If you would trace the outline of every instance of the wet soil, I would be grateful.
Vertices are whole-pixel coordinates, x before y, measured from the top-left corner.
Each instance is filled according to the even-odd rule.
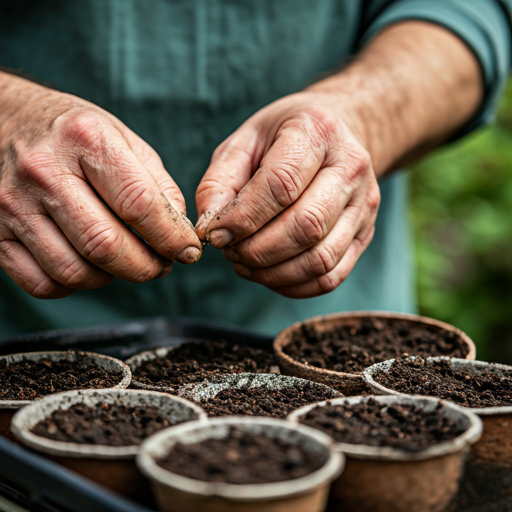
[[[188,444],[177,443],[165,457],[157,462],[162,467],[170,472],[201,481],[226,483],[242,485],[284,481],[299,478],[314,472],[323,466],[327,459],[326,455],[306,452],[282,439],[270,439],[264,435],[250,433],[231,426],[229,434],[225,439],[209,439],[198,443]]]
[[[512,405],[512,372],[505,372],[501,374],[486,372],[471,373],[453,369],[450,362],[445,360],[428,363],[424,358],[402,358],[392,364],[389,372],[380,371],[375,373],[374,380],[387,388],[404,393],[436,397],[448,400],[462,406],[474,408],[505,406]]]
[[[105,403],[101,403],[93,407],[82,404],[76,404],[65,410],[60,409],[53,412],[50,416],[39,422],[32,428],[31,432],[42,437],[59,441],[93,445],[124,446],[138,445],[147,437],[164,428],[174,425],[153,406],[141,407],[131,407],[121,404],[114,405]]]
[[[279,374],[280,371],[270,345],[267,349],[261,346],[246,344],[235,344],[222,340],[206,340],[198,343],[187,342],[170,351],[167,357],[157,359],[145,362],[133,372],[134,380],[144,384],[162,387],[169,387],[177,391],[183,384],[197,383],[216,374],[228,374],[249,372],[254,373],[268,373]]]
[[[62,360],[58,361],[42,360],[36,362],[28,360],[7,364],[4,360],[0,360],[0,400],[33,400],[57,392],[81,389],[94,389],[111,388],[118,384],[122,378],[122,372],[110,372],[94,364],[87,355],[77,354],[75,361]]]
[[[317,406],[300,419],[301,423],[323,431],[339,442],[354,444],[361,444],[380,447],[391,447],[413,452],[421,450],[440,442],[450,440],[462,434],[464,430],[455,424],[451,419],[444,417],[441,413],[441,405],[431,412],[427,412],[421,407],[409,404],[398,404],[390,405],[382,404],[372,398],[367,401],[355,404],[332,404],[323,407]]]
[[[284,418],[292,411],[305,405],[334,398],[337,394],[328,388],[319,388],[311,383],[306,383],[302,388],[291,387],[285,387],[281,389],[277,389],[264,386],[258,387],[228,388],[221,391],[213,398],[199,401],[198,404],[207,412],[208,416],[242,415],[251,416],[262,416],[278,418]]]
[[[321,332],[313,326],[303,325],[301,330],[295,333],[290,344],[283,348],[284,352],[294,359],[314,367],[349,373],[360,373],[367,367],[379,362],[407,355],[436,356],[445,356],[465,358],[470,350],[458,334],[434,326],[393,319],[364,319],[359,327],[343,326]]]

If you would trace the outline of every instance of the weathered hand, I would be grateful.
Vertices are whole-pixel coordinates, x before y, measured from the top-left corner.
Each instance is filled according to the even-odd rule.
[[[186,218],[184,198],[154,150],[113,116],[92,104],[73,96],[48,89],[16,77],[11,78],[18,81],[13,90],[22,97],[1,98],[6,102],[0,126],[0,265],[23,290],[37,298],[57,298],[69,295],[78,289],[98,288],[110,282],[114,276],[133,282],[141,282],[165,275],[171,270],[173,259],[189,264],[200,257],[201,246],[192,226]],[[122,223],[120,218],[148,241],[148,245]]]
[[[197,190],[196,201],[200,218],[195,230],[200,238],[223,250],[225,257],[232,262],[237,273],[246,279],[260,283],[285,296],[296,298],[312,297],[333,291],[347,277],[372,238],[380,197],[379,189],[368,153],[348,126],[341,106],[336,104],[327,93],[302,92],[276,101],[254,115],[216,149],[210,165]]]

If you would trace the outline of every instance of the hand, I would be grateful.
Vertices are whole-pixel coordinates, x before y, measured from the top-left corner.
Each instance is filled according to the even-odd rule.
[[[197,190],[196,201],[200,218],[196,227],[197,236],[215,247],[224,249],[224,256],[233,263],[235,271],[242,277],[261,284],[285,296],[296,298],[314,297],[332,291],[347,277],[373,237],[375,220],[380,200],[380,192],[368,153],[350,128],[341,106],[328,94],[305,91],[276,101],[254,115],[216,149],[210,165]]]
[[[175,259],[184,263],[196,262],[201,252],[201,246],[192,226],[185,216],[185,203],[181,192],[164,168],[160,159],[153,149],[113,116],[92,104],[73,96],[54,91],[10,75],[2,74],[2,81],[16,80],[15,87],[8,81],[0,99],[5,104],[0,122],[0,265],[19,287],[36,298],[57,298],[69,295],[78,289],[93,289],[108,284],[115,276],[131,282],[142,282],[168,274]],[[120,221],[125,222],[148,241],[148,245]],[[16,94],[6,99],[9,89]]]

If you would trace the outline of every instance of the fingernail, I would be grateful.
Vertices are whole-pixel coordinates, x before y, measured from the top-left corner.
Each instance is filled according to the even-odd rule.
[[[208,238],[211,244],[214,248],[221,249],[227,246],[234,238],[230,231],[226,229],[216,229],[208,234]]]
[[[183,250],[176,256],[176,260],[184,264],[190,264],[194,263],[199,260],[201,254],[201,250],[194,246],[189,246]]]
[[[230,261],[234,263],[238,263],[241,261],[240,257],[234,248],[230,248],[224,249],[223,252],[224,256]]]

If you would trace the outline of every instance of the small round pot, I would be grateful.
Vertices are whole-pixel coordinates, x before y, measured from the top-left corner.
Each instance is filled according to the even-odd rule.
[[[282,350],[292,342],[293,334],[301,329],[303,325],[312,325],[320,332],[342,326],[359,327],[364,320],[371,319],[386,321],[393,320],[407,321],[412,324],[434,326],[440,329],[456,333],[467,346],[469,351],[465,359],[475,359],[476,351],[473,341],[463,332],[451,325],[437,320],[417,315],[372,311],[361,311],[359,312],[347,312],[313,317],[302,322],[297,322],[280,332],[274,341],[274,350],[281,370],[285,374],[323,383],[339,391],[346,396],[353,396],[367,393],[369,389],[364,381],[362,373],[348,373],[319,368],[307,365],[290,357]]]
[[[53,361],[68,360],[72,361],[76,358],[77,354],[84,355],[93,363],[109,372],[122,372],[120,380],[113,388],[120,389],[127,388],[131,381],[131,372],[128,366],[121,361],[112,357],[94,353],[86,352],[56,351],[42,351],[36,352],[20,353],[0,356],[0,360],[4,360],[8,364],[18,362],[24,360],[32,361],[47,360]],[[11,440],[15,440],[11,432],[11,421],[14,414],[20,408],[33,402],[30,400],[0,400],[0,436],[6,437]]]
[[[338,476],[343,469],[344,459],[342,454],[333,450],[331,438],[318,431],[301,425],[293,425],[286,421],[259,417],[226,417],[212,419],[205,423],[192,423],[175,426],[155,434],[144,442],[137,458],[137,463],[140,469],[151,481],[155,497],[160,509],[166,512],[189,512],[193,511],[210,512],[320,512],[324,510],[330,482]],[[282,482],[259,484],[239,485],[199,481],[172,473],[159,466],[155,461],[169,452],[175,443],[194,443],[209,439],[219,439],[227,436],[232,425],[254,433],[267,435],[271,438],[287,439],[303,449],[328,454],[327,462],[318,470],[304,477]]]
[[[12,419],[12,432],[25,445],[48,456],[52,459],[94,481],[101,485],[138,501],[146,501],[151,495],[147,481],[141,476],[136,467],[134,459],[140,449],[140,445],[122,446],[114,446],[96,445],[57,441],[33,434],[31,430],[38,422],[49,416],[58,409],[67,409],[78,402],[92,407],[98,403],[119,404],[135,407],[146,406],[155,406],[170,422],[185,421],[205,421],[206,415],[200,407],[184,399],[163,393],[142,390],[114,389],[70,391],[51,395],[35,401],[17,412]]]
[[[335,448],[346,455],[346,467],[344,472],[332,485],[328,511],[353,512],[438,512],[444,510],[456,494],[465,459],[470,445],[478,440],[482,431],[482,423],[477,416],[450,403],[430,398],[414,397],[375,396],[371,397],[354,397],[333,399],[330,404],[351,403],[358,403],[372,398],[383,404],[412,404],[423,407],[427,412],[435,409],[441,402],[443,414],[452,419],[466,431],[451,441],[442,442],[417,452],[412,452],[396,448],[344,443],[336,443]],[[300,423],[300,418],[317,405],[325,406],[327,402],[305,406],[289,415],[288,420],[295,423]]]
[[[179,395],[195,402],[200,402],[214,397],[220,392],[225,389],[232,388],[238,389],[247,388],[265,388],[278,389],[293,388],[300,389],[309,384],[319,390],[323,390],[331,393],[333,398],[342,396],[339,392],[323,384],[317,383],[294,377],[270,374],[240,373],[239,374],[215,375],[198,384],[192,384],[181,387],[179,391]]]
[[[512,503],[512,443],[510,433],[512,429],[512,406],[503,406],[499,407],[475,408],[464,408],[478,415],[483,422],[483,433],[481,439],[472,446],[467,462],[464,475],[456,501],[457,511],[470,510],[478,504],[497,504],[504,500],[508,500]],[[450,359],[452,367],[472,375],[484,372],[501,374],[505,372],[512,372],[512,366],[476,361],[470,361],[463,359]],[[377,371],[389,371],[394,359],[371,366],[365,370],[364,375],[366,381],[374,391],[382,395],[408,396],[383,386],[372,378]],[[426,361],[442,360],[448,358],[432,357]],[[421,395],[420,389],[417,395]]]

